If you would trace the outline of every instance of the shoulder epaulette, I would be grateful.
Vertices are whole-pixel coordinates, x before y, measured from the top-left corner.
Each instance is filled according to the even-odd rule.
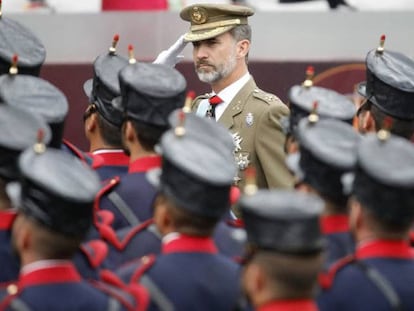
[[[276,95],[269,93],[263,91],[263,90],[257,88],[253,90],[253,96],[267,103],[278,101],[280,100]]]
[[[111,225],[113,222],[115,218],[114,214],[111,211],[107,210],[98,210],[95,215],[96,215],[98,223],[100,224]]]
[[[91,281],[91,284],[98,289],[119,301],[127,310],[142,311],[146,310],[148,306],[149,302],[149,295],[145,288],[138,284],[131,286],[126,284],[116,275],[112,272],[108,270],[102,270],[100,274],[101,281]]]
[[[100,266],[104,261],[107,257],[108,253],[108,247],[105,243],[105,242],[98,240],[93,240],[86,243],[83,243],[80,247],[81,250],[83,254],[87,257],[88,261],[92,268],[96,268]]]
[[[354,261],[355,261],[355,257],[353,255],[349,255],[339,260],[331,266],[331,268],[326,272],[322,272],[319,276],[318,278],[319,284],[321,288],[326,290],[330,288],[331,288],[337,273],[346,266]]]
[[[122,240],[120,240],[115,231],[113,228],[108,225],[101,225],[99,228],[100,237],[109,243],[119,251],[123,250],[127,246],[131,239],[139,233],[146,229],[151,225],[153,224],[153,219],[149,219],[141,224],[132,228]]]

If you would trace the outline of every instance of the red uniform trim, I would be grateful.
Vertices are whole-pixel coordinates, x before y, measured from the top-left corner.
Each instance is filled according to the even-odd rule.
[[[100,226],[99,231],[102,239],[104,239],[118,250],[120,251],[126,248],[126,247],[130,241],[135,235],[144,230],[153,223],[153,219],[150,219],[146,221],[139,225],[134,227],[130,230],[122,241],[119,240],[118,237],[112,227],[108,226],[109,225]]]
[[[113,188],[120,183],[120,177],[116,176],[105,182],[107,183],[100,189],[95,198],[94,203],[94,212],[95,210],[94,217],[95,215],[94,220],[96,226],[99,227],[100,223],[99,224],[99,219],[97,219],[96,212],[100,210],[100,202],[101,198]]]
[[[226,221],[227,225],[231,226],[229,227],[240,228],[244,228],[244,221],[241,219],[230,219]]]
[[[156,155],[154,156],[143,157],[136,160],[129,165],[128,173],[139,173],[146,172],[152,169],[156,168],[160,168],[162,160],[161,161],[161,156]]]
[[[318,280],[321,287],[321,288],[325,289],[329,289],[332,285],[335,277],[338,272],[347,265],[355,260],[355,258],[353,255],[349,255],[339,260],[331,266],[331,267],[328,272],[323,272],[319,275]]]
[[[92,153],[93,157],[92,169],[96,169],[105,166],[128,166],[130,161],[129,156],[128,156],[122,151],[117,149],[113,151],[109,150],[105,150],[105,152],[99,153],[95,153],[97,154]]]
[[[62,139],[62,143],[77,157],[84,162],[88,164],[86,160],[86,156],[84,152],[82,151],[77,147],[73,144],[67,140],[66,139]]]
[[[165,254],[181,252],[190,252],[211,253],[216,253],[218,252],[214,242],[210,237],[199,237],[179,234],[181,235],[177,238],[172,240],[162,245],[162,253]]]
[[[39,285],[44,284],[59,283],[81,282],[81,277],[74,266],[70,263],[67,264],[64,264],[40,269],[24,274],[20,275],[18,282],[18,286],[19,290],[25,287]]]
[[[317,311],[318,309],[316,304],[314,301],[306,299],[301,299],[303,300],[283,300],[270,302],[263,305],[258,308],[258,311]]]
[[[18,214],[14,211],[9,210],[5,211],[0,211],[0,230],[10,230],[15,219],[17,215]]]
[[[141,265],[137,268],[131,277],[130,282],[131,283],[139,283],[140,277],[153,266],[156,260],[156,256],[152,254],[151,255],[147,255],[141,258],[140,261]]]
[[[356,259],[379,258],[390,258],[409,259],[413,258],[411,249],[408,241],[402,240],[375,240],[357,246],[356,253],[355,255]]]
[[[80,247],[81,250],[87,258],[89,263],[90,264],[92,268],[97,268],[103,263],[106,258],[108,254],[108,247],[106,243],[100,240],[93,240],[86,243],[83,243]]]
[[[329,215],[327,216],[323,216],[321,219],[321,230],[324,235],[329,234],[338,233],[349,232],[349,229],[348,216],[344,215]]]

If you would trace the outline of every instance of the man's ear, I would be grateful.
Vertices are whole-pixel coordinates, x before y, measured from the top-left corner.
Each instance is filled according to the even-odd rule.
[[[97,127],[98,119],[97,119],[98,117],[96,113],[92,113],[89,118],[85,121],[85,126],[87,131],[90,132],[94,132]]]
[[[244,289],[250,297],[254,297],[258,294],[256,293],[261,293],[265,287],[266,283],[264,271],[262,270],[260,266],[252,262],[245,267],[243,275],[243,281]]]
[[[154,203],[154,222],[161,233],[163,235],[165,235],[169,233],[174,231],[173,220],[172,220],[170,212],[169,212],[165,198],[158,196]]]
[[[372,132],[376,132],[375,122],[373,116],[372,117],[372,112],[368,110],[368,111],[365,112],[362,117],[361,124],[363,131],[367,133]]]
[[[33,234],[32,229],[32,225],[27,221],[23,215],[18,215],[13,225],[12,231],[13,239],[13,245],[19,253],[31,247],[31,238]]]
[[[246,39],[242,40],[237,43],[237,54],[238,58],[245,58],[248,53],[249,53],[250,47],[250,41]]]
[[[360,203],[353,197],[351,197],[349,201],[349,222],[350,228],[353,232],[354,231],[360,227],[362,223],[362,208]]]
[[[129,120],[124,123],[124,139],[128,142],[133,142],[137,140],[137,138],[136,133],[132,124]]]

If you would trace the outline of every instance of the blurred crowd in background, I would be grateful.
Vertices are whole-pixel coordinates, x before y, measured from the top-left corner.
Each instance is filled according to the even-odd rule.
[[[198,2],[194,0],[84,0],[80,1],[60,0],[15,0],[9,1],[3,5],[10,12],[30,12],[49,13],[53,12],[64,13],[77,13],[86,12],[90,13],[103,11],[122,10],[165,10],[180,11],[183,7]],[[414,10],[414,1],[410,0],[203,0],[204,3],[214,2],[215,3],[241,4],[251,6],[258,10],[271,11],[319,11],[340,10],[365,11],[370,10],[374,11],[391,10]]]

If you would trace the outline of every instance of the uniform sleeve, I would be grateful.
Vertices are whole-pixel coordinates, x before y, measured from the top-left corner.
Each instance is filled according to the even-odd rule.
[[[288,188],[293,186],[293,178],[286,165],[285,161],[286,155],[284,150],[285,134],[283,133],[280,121],[282,117],[289,115],[289,109],[282,103],[274,105],[274,104],[269,106],[268,110],[263,113],[259,121],[259,124],[256,132],[255,145],[257,156],[263,171],[264,176],[267,182],[269,188]]]

